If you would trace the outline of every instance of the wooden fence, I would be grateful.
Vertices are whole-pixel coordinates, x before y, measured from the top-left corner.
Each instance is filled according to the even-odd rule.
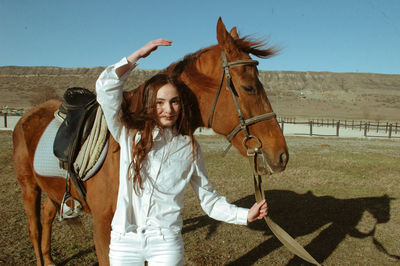
[[[0,128],[12,130],[19,119],[20,119],[21,115],[19,114],[12,113],[8,113],[0,112]]]
[[[361,131],[364,137],[373,137],[396,138],[400,138],[400,124],[397,122],[387,122],[376,121],[374,122],[370,121],[348,120],[322,119],[313,119],[306,121],[298,121],[294,118],[286,118],[282,117],[277,119],[280,124],[282,130],[285,134],[285,124],[302,125],[307,126],[308,130],[309,129],[307,133],[297,133],[296,135],[323,136],[341,136],[341,130],[345,129],[346,130],[356,130]],[[322,128],[320,127],[335,128],[335,134],[321,134],[315,133],[317,128]]]
[[[0,128],[11,129],[13,129],[15,125],[24,112],[24,109],[22,108],[9,108],[6,106],[2,107],[0,107]]]
[[[295,125],[302,126],[301,129],[297,128],[291,130],[294,135],[323,136],[350,137],[346,134],[349,130],[353,131],[358,131],[357,136],[383,138],[400,138],[400,123],[396,122],[367,121],[353,120],[318,119],[311,119],[307,121],[298,121],[294,118],[286,117],[279,117],[278,121],[284,134],[287,133],[286,126],[291,125]],[[0,112],[0,127],[12,130],[20,117],[20,114],[3,112]],[[330,128],[330,131],[325,130],[321,134],[321,128]]]

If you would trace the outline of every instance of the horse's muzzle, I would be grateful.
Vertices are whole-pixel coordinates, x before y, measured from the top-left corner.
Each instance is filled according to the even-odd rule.
[[[263,152],[263,161],[259,160],[258,162],[258,166],[259,172],[269,172],[270,174],[274,173],[278,173],[284,171],[288,162],[289,158],[289,155],[287,151],[282,151],[277,153],[280,154],[274,159],[276,160],[270,159],[272,158],[268,156],[264,150]]]

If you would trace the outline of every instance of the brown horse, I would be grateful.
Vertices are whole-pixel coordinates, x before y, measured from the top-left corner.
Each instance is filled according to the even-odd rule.
[[[274,54],[274,48],[265,48],[264,44],[245,38],[240,39],[234,27],[229,34],[220,18],[217,24],[217,34],[218,44],[201,50],[185,57],[182,61],[173,64],[163,71],[174,74],[187,88],[188,94],[192,96],[192,111],[198,113],[199,120],[194,123],[196,127],[211,124],[214,131],[226,136],[240,123],[238,116],[238,109],[245,120],[271,113],[272,109],[262,85],[258,78],[258,72],[254,60],[250,60],[249,53],[259,57],[267,57]],[[35,253],[37,265],[48,265],[53,264],[50,251],[51,228],[52,222],[60,205],[65,189],[65,178],[51,178],[38,175],[33,169],[33,159],[36,147],[40,138],[46,127],[54,117],[53,115],[60,105],[60,101],[52,100],[35,107],[21,118],[15,128],[13,133],[14,151],[14,164],[17,178],[22,189],[23,201],[29,224],[29,234]],[[100,170],[92,178],[85,182],[87,206],[83,210],[93,215],[93,234],[97,257],[100,265],[108,265],[108,258],[111,224],[116,205],[118,187],[119,151],[118,143],[110,136],[110,143],[106,158]],[[248,126],[233,137],[232,144],[245,156],[247,147],[253,145],[254,139],[260,142],[263,154],[265,155],[269,170],[275,172],[283,171],[287,165],[288,153],[286,143],[278,123],[273,115]],[[228,62],[236,62],[237,64],[229,68],[231,79],[227,81],[235,86],[232,92],[222,88],[214,109],[210,103],[214,102],[224,71],[221,65],[223,51]],[[43,206],[42,222],[40,218],[41,190],[48,194]],[[135,91],[123,93],[125,98],[134,104],[136,95]],[[74,197],[79,198],[76,192],[73,188],[71,193]],[[248,144],[246,136],[248,133],[252,136]],[[227,77],[220,86],[226,87]],[[144,88],[141,86],[136,92]],[[243,146],[243,139],[247,142]],[[236,105],[233,99],[233,94],[236,101]],[[210,116],[213,117],[209,123]]]

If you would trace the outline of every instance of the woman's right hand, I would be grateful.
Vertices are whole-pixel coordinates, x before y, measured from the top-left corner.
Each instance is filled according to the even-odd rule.
[[[160,46],[170,46],[172,45],[172,41],[166,39],[160,38],[161,39],[154,40],[149,42],[145,45],[132,53],[132,54],[127,57],[128,64],[122,66],[117,69],[116,70],[116,74],[117,74],[119,78],[132,69],[140,58],[144,58],[151,54],[154,51]]]
[[[141,58],[144,58],[151,54],[154,51],[160,46],[170,46],[172,45],[172,41],[166,39],[160,38],[161,39],[154,40],[149,42],[145,45],[134,52],[129,56],[127,58],[130,63],[134,64],[138,60]]]

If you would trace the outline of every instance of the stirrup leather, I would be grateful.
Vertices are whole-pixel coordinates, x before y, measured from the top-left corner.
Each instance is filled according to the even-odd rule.
[[[70,194],[70,178],[68,174],[66,181],[66,192],[65,192],[61,203],[59,215],[59,221],[63,221],[65,219],[69,219],[77,217],[83,210],[82,204],[81,204],[79,200],[74,197]]]

